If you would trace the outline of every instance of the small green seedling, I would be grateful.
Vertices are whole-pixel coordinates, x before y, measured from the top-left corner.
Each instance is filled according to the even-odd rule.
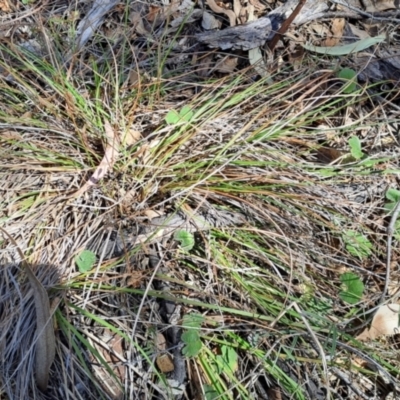
[[[346,94],[354,93],[356,91],[357,87],[356,83],[357,81],[357,76],[356,72],[352,69],[348,68],[344,68],[339,71],[339,72],[337,76],[345,82],[344,85],[343,92]]]
[[[170,110],[167,114],[165,118],[166,122],[171,125],[176,124],[180,122],[189,122],[193,119],[194,113],[190,106],[185,105],[178,113],[176,110]]]
[[[359,160],[363,158],[364,157],[364,153],[362,152],[360,139],[356,136],[352,136],[349,140],[348,142],[350,147],[352,157],[354,157],[354,159]]]
[[[77,265],[80,272],[83,273],[87,272],[92,269],[93,265],[95,264],[96,258],[95,254],[91,251],[89,250],[85,250],[75,257],[75,261]]]
[[[185,330],[181,337],[182,341],[184,342],[184,346],[182,350],[182,354],[187,357],[196,357],[199,353],[202,347],[202,343],[200,337],[199,330],[204,319],[203,315],[197,314],[190,314],[184,316],[183,321],[183,326]]]
[[[181,249],[185,252],[188,252],[193,249],[195,242],[194,237],[192,233],[185,230],[178,230],[174,235],[175,240],[179,241]]]
[[[345,302],[349,304],[354,304],[358,303],[361,299],[364,289],[364,285],[360,278],[356,274],[352,273],[345,273],[341,275],[340,280],[342,283],[342,289],[339,294],[340,299]]]
[[[346,246],[346,250],[352,255],[361,258],[366,258],[372,254],[372,244],[367,237],[355,231],[348,230],[344,232],[343,237]]]

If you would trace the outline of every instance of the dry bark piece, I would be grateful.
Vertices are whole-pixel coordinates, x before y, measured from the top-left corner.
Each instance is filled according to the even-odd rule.
[[[196,36],[199,42],[206,44],[211,47],[216,48],[221,48],[222,50],[231,49],[249,50],[256,47],[263,45],[270,35],[272,30],[271,20],[267,18],[262,18],[260,19],[246,24],[228,28],[220,31],[206,32],[198,34]]]

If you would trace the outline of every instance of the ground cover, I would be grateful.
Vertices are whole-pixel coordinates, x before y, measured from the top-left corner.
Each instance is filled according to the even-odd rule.
[[[397,85],[382,54],[397,54],[393,36],[340,56],[315,51],[315,46],[335,48],[346,44],[346,28],[360,29],[359,17],[329,17],[325,23],[312,21],[288,32],[272,51],[260,46],[249,49],[214,49],[196,39],[208,25],[231,29],[258,13],[250,10],[237,19],[210,4],[178,3],[168,4],[110,3],[107,14],[89,4],[59,2],[27,5],[3,3],[3,13],[12,17],[0,43],[0,157],[0,225],[15,241],[1,234],[0,314],[1,398],[210,399],[378,399],[398,397],[398,241],[399,105]],[[49,295],[52,321],[39,325],[37,316],[48,305],[35,299],[25,268],[31,268]],[[47,382],[37,380],[46,364],[50,364]],[[376,80],[377,66],[386,65],[386,75]],[[279,7],[260,3],[258,14]],[[22,266],[16,244],[24,254],[28,267]],[[51,328],[55,343],[40,333]],[[366,33],[350,43],[371,39]],[[54,361],[45,356],[55,347]],[[82,21],[92,22],[84,30]]]

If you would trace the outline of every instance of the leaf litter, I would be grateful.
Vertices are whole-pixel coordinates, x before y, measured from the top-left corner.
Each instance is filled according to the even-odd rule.
[[[346,349],[346,329],[355,329],[363,320],[364,309],[342,303],[332,305],[332,298],[338,301],[343,273],[354,273],[364,292],[354,294],[366,310],[382,289],[380,261],[385,250],[385,214],[382,210],[387,187],[395,188],[398,165],[390,153],[396,143],[397,99],[389,90],[378,92],[372,87],[359,104],[342,97],[334,69],[318,80],[319,72],[305,51],[298,71],[285,71],[286,43],[295,48],[294,28],[304,42],[312,38],[313,45],[332,48],[379,36],[369,27],[367,37],[348,37],[347,25],[316,22],[325,29],[309,29],[304,24],[327,11],[325,2],[308,3],[288,31],[286,39],[278,43],[271,64],[260,61],[268,79],[257,88],[260,70],[248,68],[239,81],[235,72],[249,66],[241,51],[231,50],[230,56],[198,45],[204,12],[192,2],[162,6],[132,5],[103,13],[93,5],[83,13],[80,28],[95,15],[97,19],[77,40],[81,53],[59,59],[58,69],[68,59],[68,79],[80,90],[85,87],[86,108],[68,94],[59,100],[60,88],[46,78],[53,72],[40,73],[30,64],[21,80],[21,60],[14,59],[12,73],[1,78],[11,94],[14,89],[8,75],[27,88],[17,100],[10,95],[4,102],[13,113],[1,114],[2,124],[11,134],[0,137],[6,171],[1,176],[3,205],[1,216],[15,232],[23,232],[41,261],[51,262],[63,279],[68,298],[58,316],[59,332],[58,353],[72,362],[74,372],[71,377],[58,359],[53,365],[49,390],[68,386],[76,398],[119,395],[127,365],[135,379],[129,381],[135,393],[165,393],[169,390],[167,382],[179,389],[172,393],[179,398],[187,383],[177,365],[186,365],[193,380],[205,385],[209,380],[178,352],[183,329],[157,310],[163,308],[182,301],[184,317],[193,307],[220,323],[213,326],[214,338],[201,329],[186,337],[190,356],[202,358],[205,345],[214,351],[219,364],[210,363],[216,377],[226,357],[233,377],[225,383],[235,396],[246,378],[257,353],[246,354],[250,340],[245,332],[258,328],[260,361],[272,352],[277,362],[273,369],[261,369],[281,397],[290,393],[290,383],[276,373],[290,367],[285,357],[301,360],[315,358],[315,346],[321,341],[321,358],[326,344],[367,357],[371,349],[368,342],[360,349]],[[230,4],[238,26],[233,28],[229,12],[212,14],[222,29],[208,34],[218,49],[217,31],[233,49],[257,46],[260,52],[271,34],[236,40],[249,11],[237,2]],[[295,298],[309,315],[317,334],[311,343],[304,334],[298,347],[289,337],[311,329],[302,324],[305,315],[292,313],[287,321],[281,315],[287,295]],[[338,376],[328,363],[330,382],[342,397],[354,398],[350,388],[369,394],[368,383],[351,383],[356,374],[345,369]],[[4,389],[11,395],[31,393],[42,397],[30,383],[30,362],[8,377]],[[72,257],[87,248],[100,259],[98,275],[83,278]],[[310,376],[298,375],[291,378],[300,388],[305,380],[316,387],[325,383],[310,377],[327,375],[312,363],[302,362]],[[150,293],[134,333],[130,322],[139,318],[135,313],[144,293],[130,292],[133,277],[135,289],[154,288],[164,294]],[[140,79],[133,78],[134,92],[122,91],[112,100],[115,88],[111,82],[128,81],[131,68],[138,68]],[[140,350],[155,338],[151,326],[166,331],[167,349]],[[354,153],[355,146],[371,164],[334,164],[341,155]],[[276,352],[270,324],[292,330],[278,340],[286,355]],[[290,15],[291,11],[283,5],[258,12],[259,22],[265,16]],[[181,229],[190,240],[190,250],[181,252],[173,234]],[[87,296],[87,281],[96,285],[85,313],[74,308]],[[383,52],[381,43],[362,51],[371,63]],[[37,41],[46,60],[56,60],[58,50]],[[157,354],[158,370],[145,355],[168,351],[166,368]],[[14,123],[24,111],[19,104],[33,104],[25,124]],[[133,136],[121,135],[123,148],[112,125],[126,125]],[[59,21],[65,32],[72,32],[78,18]],[[357,72],[358,55],[351,55],[343,63]],[[150,278],[155,259],[163,267],[154,280]],[[84,177],[97,158],[101,160],[89,181]],[[35,35],[32,29],[24,36],[14,36],[19,44]],[[380,78],[394,77],[393,62],[382,74]],[[340,338],[328,335],[333,324],[339,327]],[[7,344],[6,355],[16,351],[16,340]],[[63,203],[64,193],[76,193],[72,202]],[[197,116],[195,123],[182,111],[186,107]],[[268,389],[259,382],[251,389],[261,393]],[[319,67],[325,73],[329,58],[321,58]],[[50,95],[58,102],[59,112],[50,107]],[[372,341],[375,322],[373,318],[367,334]],[[13,272],[2,277],[4,287],[8,286]],[[106,339],[118,328],[116,344]],[[126,16],[135,23],[130,27],[122,26]],[[159,372],[171,373],[166,382],[158,376]],[[270,308],[265,300],[269,295],[277,306]],[[71,17],[76,10],[71,7],[64,10]],[[101,359],[95,348],[107,350]],[[150,371],[151,379],[143,379],[143,371]],[[31,346],[28,339],[17,352]],[[102,85],[96,86],[96,76],[102,76]],[[396,365],[395,357],[390,353],[388,362]],[[111,365],[117,373],[112,374],[105,366]],[[52,31],[47,24],[42,37]],[[338,108],[326,99],[337,99]],[[41,192],[52,194],[41,201]],[[130,67],[118,70],[117,63]],[[257,300],[248,294],[259,292]],[[236,61],[223,65],[222,59]],[[45,21],[52,11],[46,8]],[[283,86],[274,91],[274,82]],[[65,42],[72,49],[70,36]],[[397,379],[392,368],[392,382]]]

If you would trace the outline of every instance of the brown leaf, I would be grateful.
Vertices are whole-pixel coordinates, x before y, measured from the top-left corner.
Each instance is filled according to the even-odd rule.
[[[146,17],[149,22],[153,22],[159,17],[162,15],[162,8],[158,6],[154,5],[150,5],[149,7],[149,11]]]
[[[147,36],[148,32],[145,27],[143,22],[141,14],[137,12],[133,12],[130,17],[130,19],[134,27],[136,32],[140,35],[142,35]]]
[[[232,73],[235,69],[238,63],[238,58],[236,57],[231,57],[227,56],[222,59],[223,60],[218,61],[215,67],[216,70],[222,73]]]
[[[321,42],[321,46],[325,46],[330,47],[338,45],[342,38],[345,24],[345,19],[343,18],[336,18],[332,21],[331,28],[331,33],[326,40]]]
[[[0,3],[0,10],[4,12],[8,13],[12,11],[12,7],[11,9],[10,4],[8,0],[1,0]]]
[[[124,357],[123,340],[120,336],[108,329],[105,329],[101,338],[104,344],[104,345],[96,344],[96,348],[103,357],[107,364],[113,371],[118,380],[118,381],[104,368],[92,354],[89,355],[94,366],[94,370],[107,394],[114,400],[118,400],[123,399],[123,392],[118,382],[123,382],[125,377],[126,369],[123,362]]]
[[[166,353],[161,355],[156,358],[156,363],[161,372],[166,373],[174,371],[174,366],[172,358],[169,354]]]
[[[133,129],[129,129],[126,134],[124,138],[124,143],[126,147],[128,147],[133,145],[137,143],[141,138],[141,133],[138,131]]]

